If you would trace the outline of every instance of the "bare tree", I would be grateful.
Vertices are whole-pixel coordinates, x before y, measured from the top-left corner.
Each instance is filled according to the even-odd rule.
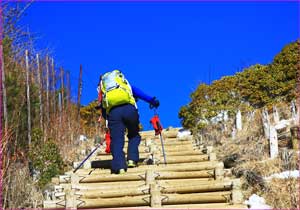
[[[49,58],[50,57],[46,56],[46,124],[50,123],[49,122],[50,115],[49,104]]]
[[[2,102],[1,100],[1,105],[3,106],[3,110],[4,126],[4,133],[6,136],[8,129],[8,122],[7,105],[7,97],[6,93],[5,78],[4,61],[3,50],[3,46],[1,42],[0,50],[0,54],[1,64],[0,62],[1,68],[1,96],[3,100]],[[1,106],[1,110],[2,112],[2,108]],[[2,115],[1,118],[2,120]]]
[[[64,71],[62,67],[61,66],[60,71],[61,75],[60,73],[61,83],[61,100],[62,98],[61,103],[62,107],[62,111],[64,111]]]
[[[79,75],[78,90],[77,105],[77,121],[79,124],[80,126],[80,103],[82,87],[82,66],[80,63],[80,71]]]
[[[26,85],[27,93],[26,91],[27,99],[27,111],[28,117],[27,115],[28,123],[28,145],[30,148],[31,142],[31,113],[30,96],[30,92],[29,75],[29,63],[28,54],[28,50],[26,50],[25,52],[25,56],[26,72]]]
[[[42,131],[44,130],[43,127],[43,109],[42,92],[41,76],[40,61],[39,56],[40,55],[36,54],[36,59],[37,67],[36,72],[37,70],[37,77],[39,93],[39,107],[40,111],[39,113],[40,123],[40,127]]]
[[[56,83],[55,70],[54,63],[54,59],[52,58],[51,66],[52,82],[52,87],[53,95],[52,99],[53,107],[53,112],[55,116],[56,113]]]

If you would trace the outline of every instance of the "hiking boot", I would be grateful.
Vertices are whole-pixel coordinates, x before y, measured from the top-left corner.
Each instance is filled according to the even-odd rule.
[[[127,164],[128,168],[132,168],[137,167],[137,163],[136,162],[132,160],[128,160]]]
[[[125,169],[121,169],[116,171],[114,169],[113,171],[112,169],[111,174],[125,174],[126,172],[126,170]]]
[[[125,174],[126,170],[125,172],[125,169],[120,169],[118,174]]]

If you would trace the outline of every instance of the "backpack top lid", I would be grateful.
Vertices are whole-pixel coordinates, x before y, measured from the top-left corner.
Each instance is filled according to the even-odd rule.
[[[105,73],[101,78],[101,91],[103,95],[103,99],[105,103],[103,103],[103,107],[107,109],[107,113],[112,107],[128,103],[136,106],[136,103],[134,98],[133,95],[131,87],[129,83],[121,72],[120,70],[116,69],[115,70]]]

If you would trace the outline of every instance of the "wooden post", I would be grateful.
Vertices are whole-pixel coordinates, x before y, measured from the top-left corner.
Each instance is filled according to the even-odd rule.
[[[31,142],[31,111],[30,96],[30,92],[29,75],[29,65],[28,50],[25,50],[25,57],[26,73],[26,79],[27,93],[26,91],[27,99],[27,110],[28,130],[28,144],[30,148]]]
[[[233,205],[234,204],[241,204],[243,201],[243,196],[241,192],[241,183],[239,179],[235,179],[237,180],[233,180],[232,185],[232,194],[231,196]]]
[[[274,105],[273,108],[273,115],[274,123],[277,124],[278,123],[280,118],[279,115],[277,107]]]
[[[224,167],[223,163],[221,163],[222,165],[217,166],[214,170],[214,176],[215,180],[220,180],[224,178]]]
[[[236,138],[236,128],[233,126],[232,128],[231,137],[233,140]]]
[[[156,184],[150,184],[150,195],[151,195],[150,199],[150,203],[151,207],[156,208],[162,207],[161,206],[161,194],[159,186]]]
[[[265,108],[262,112],[262,118],[264,133],[266,138],[269,139],[270,135],[270,120],[268,112]]]
[[[206,154],[211,154],[213,150],[213,146],[207,146],[206,149]]]
[[[278,155],[278,141],[277,132],[274,126],[270,126],[269,142],[270,148],[270,158],[272,159],[277,157]]]
[[[209,156],[209,161],[214,161],[218,158],[216,158],[216,154],[214,153],[210,153],[208,154]]]
[[[242,130],[242,117],[241,112],[239,109],[236,115],[236,127],[238,131]]]
[[[299,126],[295,126],[291,128],[290,128],[292,139],[292,141],[293,149],[297,151],[299,150],[299,146],[300,134],[300,128]]]
[[[146,170],[146,176],[145,174],[146,178],[146,185],[150,186],[151,183],[152,185],[155,181],[154,171],[150,169]]]
[[[76,189],[74,187],[70,187],[72,188],[67,190],[69,191],[66,192],[66,209],[77,209],[77,205],[76,192],[75,193]],[[79,176],[73,173],[72,175],[71,173],[71,186],[78,185],[79,183]]]
[[[40,126],[41,130],[44,131],[43,126],[43,108],[42,93],[42,89],[41,76],[40,63],[39,56],[40,55],[36,54],[37,73],[37,78],[39,93],[39,110]]]

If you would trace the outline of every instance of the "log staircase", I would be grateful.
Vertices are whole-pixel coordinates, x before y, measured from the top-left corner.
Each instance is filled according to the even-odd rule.
[[[212,147],[207,147],[194,140],[192,136],[187,136],[180,138],[177,137],[178,129],[169,129],[163,131],[163,135],[167,164],[164,164],[164,160],[159,137],[155,137],[154,131],[141,132],[142,140],[141,144],[139,148],[140,154],[140,162],[138,168],[129,168],[127,173],[119,175],[111,174],[109,168],[112,157],[101,150],[87,161],[83,168],[74,173],[70,171],[61,176],[53,178],[54,190],[52,198],[44,201],[44,208],[70,208],[74,209],[89,208],[159,208],[174,208],[237,209],[245,209],[248,207],[243,204],[243,197],[240,188],[240,180],[231,177],[229,171],[225,169],[222,162],[218,162]]]

